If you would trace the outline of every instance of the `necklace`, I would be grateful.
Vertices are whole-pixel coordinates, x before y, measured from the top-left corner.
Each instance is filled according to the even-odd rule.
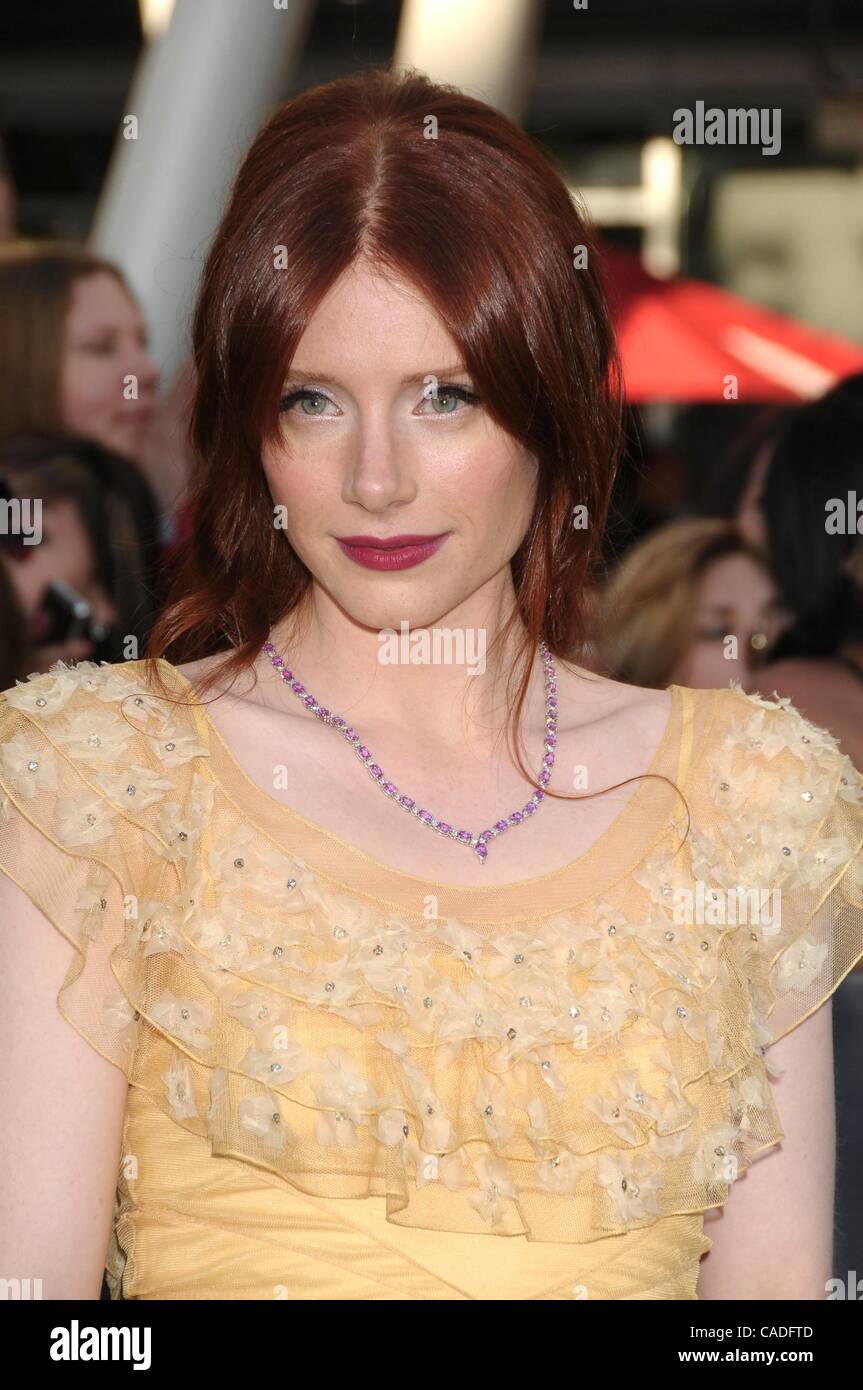
[[[489,828],[475,835],[433,815],[408,795],[403,795],[395,784],[388,779],[357,732],[343,719],[321,705],[288,668],[272,643],[268,641],[261,647],[285,683],[315,717],[339,732],[353,748],[356,755],[365,765],[372,779],[393,802],[414,817],[417,822],[439,834],[471,849],[482,864],[487,860],[489,842],[511,827],[522,824],[535,813],[544,797],[544,788],[549,782],[554,761],[557,738],[557,681],[553,658],[545,643],[540,640],[539,649],[545,668],[546,708],[546,729],[542,769],[531,797],[522,808],[498,820]]]

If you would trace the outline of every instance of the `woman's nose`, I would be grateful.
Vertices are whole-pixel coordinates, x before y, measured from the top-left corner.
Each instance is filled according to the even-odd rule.
[[[157,385],[160,373],[158,365],[145,344],[137,334],[126,342],[121,352],[123,373],[135,375],[140,392],[152,392]]]
[[[345,491],[349,497],[372,509],[384,507],[395,501],[409,500],[415,491],[405,459],[400,457],[395,443],[387,429],[378,429],[359,440],[347,475]]]
[[[142,348],[138,354],[138,362],[136,373],[140,386],[150,391],[154,390],[158,383],[160,372],[156,362],[146,349]]]

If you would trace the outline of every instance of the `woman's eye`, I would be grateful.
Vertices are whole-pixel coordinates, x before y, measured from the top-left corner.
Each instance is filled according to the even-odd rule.
[[[293,391],[284,396],[280,403],[280,412],[290,412],[296,404],[300,404],[301,408],[299,413],[306,416],[313,417],[322,415],[327,405],[332,403],[323,393],[306,388]]]
[[[438,386],[436,392],[426,394],[424,398],[431,406],[431,413],[441,416],[461,413],[456,407],[459,401],[470,406],[478,404],[480,397],[463,386],[443,384]]]
[[[704,626],[696,634],[697,640],[708,641],[722,641],[728,634],[724,627],[716,626]]]
[[[471,406],[478,403],[479,397],[464,387],[453,385],[440,385],[434,394],[429,393],[423,398],[432,407],[430,413],[440,416],[462,413],[458,410],[459,403]],[[280,411],[284,413],[290,412],[299,407],[298,413],[307,417],[323,416],[327,411],[327,407],[334,404],[325,394],[312,388],[300,388],[283,396],[280,403]]]

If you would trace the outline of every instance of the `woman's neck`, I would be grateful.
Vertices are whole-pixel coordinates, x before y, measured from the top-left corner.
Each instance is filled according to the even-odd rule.
[[[505,642],[496,640],[503,629],[508,611],[503,596],[475,596],[457,609],[425,624],[394,620],[379,629],[358,624],[318,589],[300,619],[276,624],[269,639],[309,692],[334,712],[354,722],[361,731],[397,727],[408,729],[419,739],[425,735],[453,746],[496,739],[507,720],[507,683],[525,628],[519,620]],[[525,728],[544,721],[544,679],[542,662],[535,655],[525,712]],[[265,656],[256,664],[267,699],[281,705],[291,696]]]

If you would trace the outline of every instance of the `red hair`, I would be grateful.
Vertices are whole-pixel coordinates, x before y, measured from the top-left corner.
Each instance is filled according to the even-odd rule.
[[[154,657],[187,660],[236,648],[203,679],[201,689],[251,666],[272,625],[299,607],[313,579],[273,521],[273,505],[261,462],[262,444],[279,436],[279,398],[297,344],[316,307],[340,276],[360,257],[417,285],[459,348],[484,407],[495,421],[538,459],[536,504],[529,528],[511,563],[517,602],[500,640],[521,620],[526,630],[511,674],[522,673],[512,721],[518,727],[539,637],[562,659],[577,659],[586,636],[589,602],[620,452],[622,404],[619,363],[592,233],[558,174],[530,138],[492,107],[414,71],[400,76],[377,70],[310,89],[275,110],[258,133],[242,164],[204,268],[192,327],[197,386],[190,431],[199,467],[193,497],[195,521],[169,601],[148,645],[151,675],[158,681]],[[586,508],[587,529],[574,528],[574,507]],[[279,246],[287,249],[287,269],[273,267]]]

